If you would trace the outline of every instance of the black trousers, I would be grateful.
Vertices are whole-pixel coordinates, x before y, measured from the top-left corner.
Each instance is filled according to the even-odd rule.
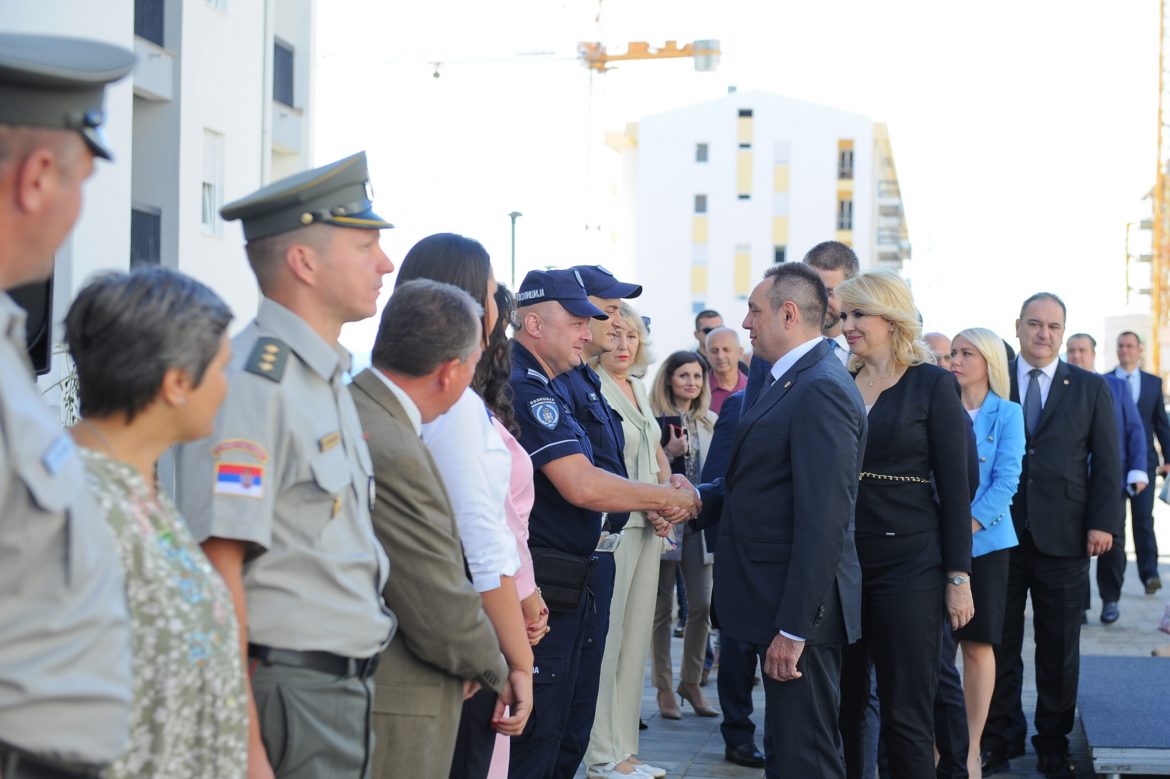
[[[1019,545],[1011,550],[1003,641],[995,647],[996,682],[982,744],[985,750],[1005,750],[1022,742],[1022,664],[1025,606],[1030,593],[1034,618],[1037,701],[1033,742],[1036,752],[1043,755],[1063,754],[1068,748],[1068,735],[1074,724],[1079,671],[1081,618],[1084,592],[1087,585],[1089,562],[1088,557],[1066,558],[1048,556],[1037,550],[1029,532],[1024,530]]]
[[[858,550],[862,565],[862,639],[846,650],[842,675],[842,695],[840,725],[849,779],[861,779],[865,736],[865,713],[870,693],[870,660],[876,675],[881,714],[881,739],[885,746],[891,775],[903,779],[931,779],[935,776],[934,753],[934,700],[938,679],[944,581],[938,533],[934,532],[896,537],[858,537]]]
[[[936,745],[939,753],[937,772],[938,779],[966,779],[969,775],[967,768],[967,757],[969,749],[969,731],[961,677],[956,666],[957,644],[945,616],[940,633],[940,676],[934,704]]]
[[[843,651],[846,636],[839,598],[834,584],[833,594],[828,599],[823,627],[816,641],[807,642],[797,665],[802,677],[781,683],[762,673],[765,696],[764,750],[766,779],[844,779],[845,773],[838,722],[840,702],[840,685]],[[754,648],[761,670],[764,666],[768,645],[755,645]]]
[[[1098,557],[1096,576],[1099,594],[1103,602],[1117,602],[1120,597],[1127,561],[1125,550],[1126,538],[1125,503],[1129,503],[1132,521],[1139,576],[1142,582],[1157,574],[1157,545],[1153,527],[1153,502],[1156,494],[1155,473],[1152,469],[1148,474],[1150,481],[1146,488],[1137,496],[1123,496],[1121,530],[1110,551]]]
[[[726,748],[733,748],[746,744],[754,744],[755,726],[751,719],[754,708],[752,698],[753,682],[757,666],[757,652],[753,645],[737,640],[721,630],[720,637],[720,663],[716,682],[722,717],[720,728]]]
[[[490,690],[482,689],[471,698],[464,701],[451,768],[449,775],[450,779],[486,779],[489,771],[496,738],[491,722],[498,696]]]

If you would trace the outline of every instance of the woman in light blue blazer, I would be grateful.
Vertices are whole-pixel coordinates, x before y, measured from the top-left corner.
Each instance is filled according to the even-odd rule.
[[[988,328],[972,328],[960,332],[952,341],[952,370],[961,388],[963,405],[972,418],[978,451],[980,482],[971,506],[972,526],[972,591],[975,607],[974,619],[955,633],[964,657],[964,691],[970,740],[968,766],[972,777],[980,776],[980,742],[995,682],[995,660],[993,647],[1000,642],[1003,629],[1010,548],[1019,544],[1009,510],[1019,484],[1025,445],[1025,432],[1022,408],[1011,400],[1007,356],[1003,340]]]

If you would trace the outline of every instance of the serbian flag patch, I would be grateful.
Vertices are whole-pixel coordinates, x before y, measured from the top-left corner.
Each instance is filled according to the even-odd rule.
[[[215,475],[213,492],[217,494],[259,498],[263,496],[263,488],[264,470],[262,466],[236,463],[217,463],[215,467]]]

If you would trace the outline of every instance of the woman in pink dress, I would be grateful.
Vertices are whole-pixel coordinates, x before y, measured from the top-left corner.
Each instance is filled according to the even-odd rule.
[[[534,501],[533,466],[527,453],[513,435],[518,429],[515,424],[509,380],[511,366],[510,345],[507,332],[514,310],[514,297],[504,285],[498,285],[495,295],[499,316],[476,371],[472,386],[483,398],[491,413],[492,423],[504,442],[512,458],[511,478],[505,501],[505,514],[509,528],[515,536],[521,565],[514,578],[530,641],[534,647],[547,632],[548,610],[535,583],[531,556],[528,547],[528,519]],[[507,779],[510,738],[498,734],[489,772],[489,779]]]

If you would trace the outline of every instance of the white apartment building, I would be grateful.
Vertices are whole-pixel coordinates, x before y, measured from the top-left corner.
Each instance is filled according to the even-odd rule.
[[[693,315],[706,308],[721,311],[727,324],[737,327],[746,312],[746,297],[768,267],[776,262],[797,261],[815,244],[832,238],[852,245],[864,267],[888,267],[901,270],[910,257],[910,243],[887,129],[864,116],[760,91],[730,92],[723,98],[647,117],[607,137],[607,144],[622,156],[622,173],[616,192],[614,263],[648,290],[636,303],[641,313],[650,317],[657,356],[692,345]]]
[[[61,341],[60,322],[77,289],[95,272],[153,263],[178,269],[205,282],[223,296],[238,316],[233,326],[240,327],[255,314],[259,294],[245,258],[240,223],[224,223],[217,213],[223,204],[311,165],[315,0],[20,0],[0,5],[0,30],[101,39],[135,51],[137,62],[132,75],[107,91],[105,133],[116,158],[112,164],[100,160],[85,192],[85,204],[78,225],[57,256],[54,279],[54,342]],[[60,377],[61,361],[55,358],[52,372],[41,381],[46,387]]]

